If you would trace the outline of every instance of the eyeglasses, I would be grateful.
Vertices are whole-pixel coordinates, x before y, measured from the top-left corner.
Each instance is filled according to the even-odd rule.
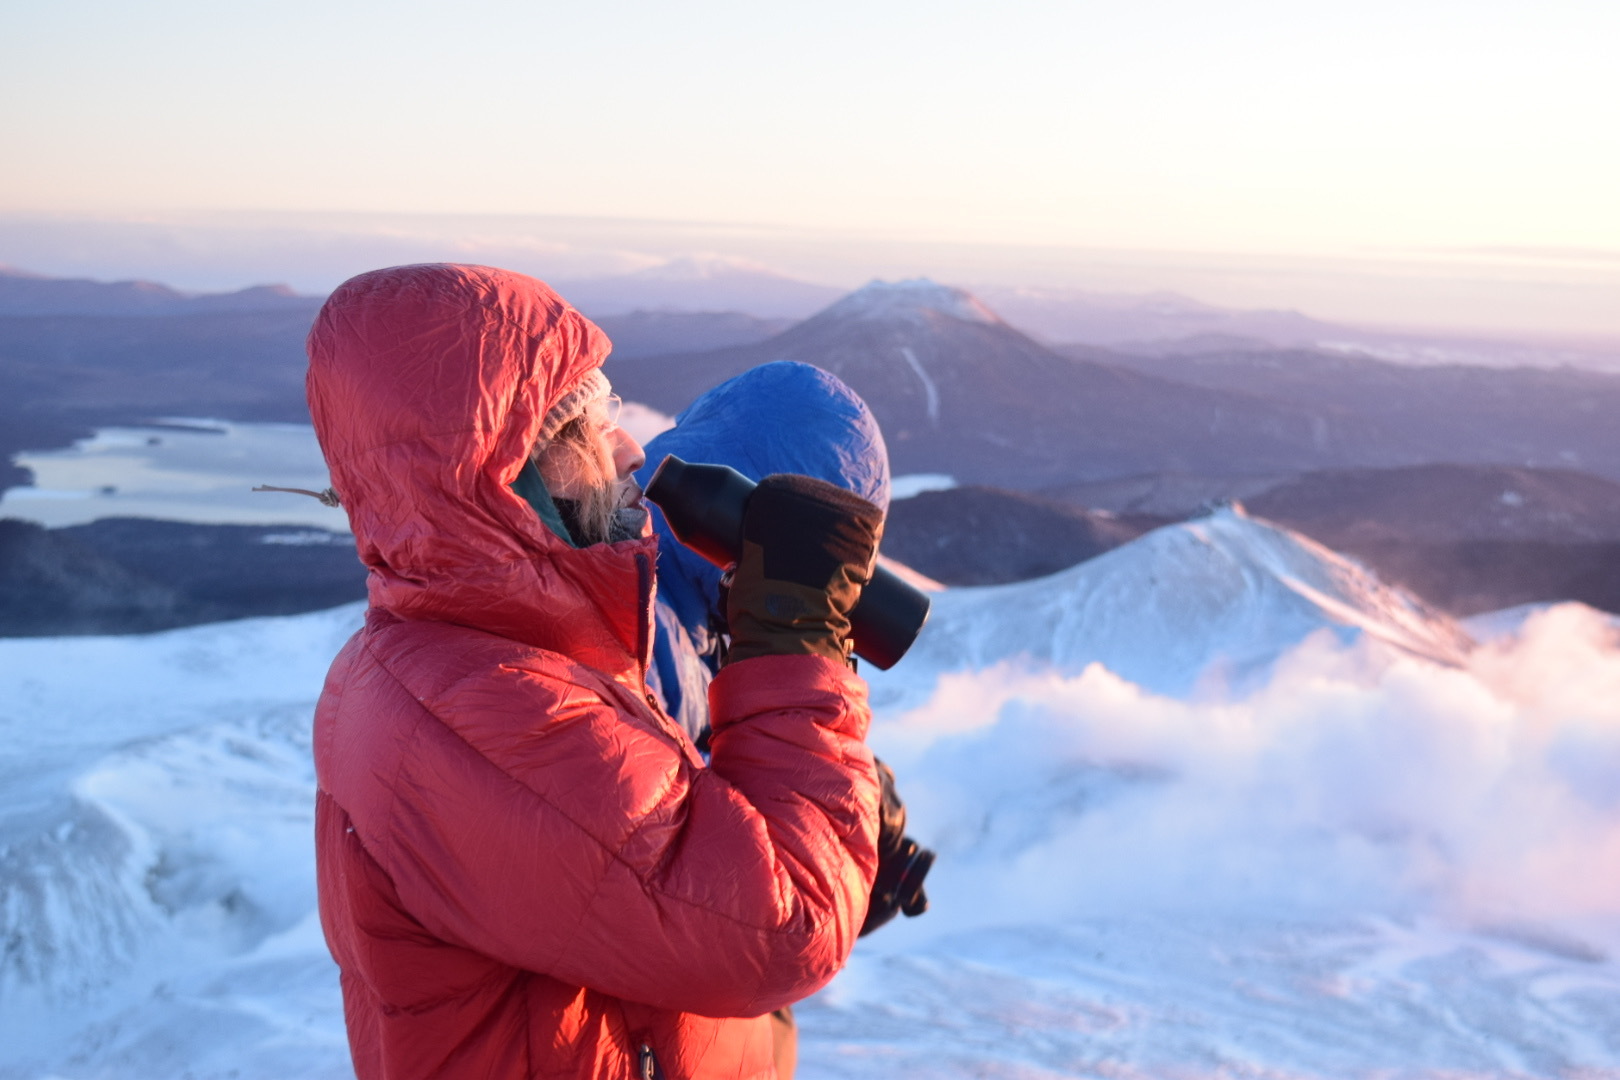
[[[585,405],[583,411],[575,415],[570,424],[582,424],[590,429],[606,433],[618,429],[624,403],[618,394],[610,394],[594,399]]]
[[[604,410],[603,416],[604,428],[609,429],[618,428],[623,406],[623,402],[619,395],[610,393],[602,399]]]

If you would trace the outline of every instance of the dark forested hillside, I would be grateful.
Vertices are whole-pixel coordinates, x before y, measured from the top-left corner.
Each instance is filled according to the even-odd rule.
[[[282,310],[147,316],[0,316],[0,461],[21,450],[64,447],[97,426],[179,416],[248,421],[308,421],[302,382],[306,365],[303,343],[319,301],[306,300]],[[6,487],[25,480],[13,467],[3,481]]]

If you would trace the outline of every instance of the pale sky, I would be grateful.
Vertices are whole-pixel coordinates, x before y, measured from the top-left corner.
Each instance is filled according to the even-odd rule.
[[[723,239],[775,232],[844,251],[864,243],[903,253],[987,244],[1043,269],[1041,280],[1108,288],[1121,258],[1073,254],[1137,252],[1221,268],[1212,274],[1122,274],[1119,289],[1194,287],[1213,302],[1299,307],[1331,316],[1561,330],[1620,334],[1620,2],[1613,0],[1120,0],[776,4],[367,0],[0,0],[0,214],[114,218],[224,212],[567,217],[697,224],[706,248],[756,255]],[[854,259],[822,281],[878,273],[952,272]],[[1338,260],[1330,276],[1300,277],[1297,260]],[[52,266],[0,249],[0,260],[50,272]],[[1243,260],[1272,260],[1263,288]],[[1460,282],[1407,290],[1400,276]],[[1343,287],[1343,268],[1377,288]]]
[[[1285,0],[820,4],[434,1],[5,0],[0,9],[0,211],[255,209],[595,215],[869,230],[929,239],[1266,252],[1507,246],[1620,250],[1620,5],[1608,0]]]

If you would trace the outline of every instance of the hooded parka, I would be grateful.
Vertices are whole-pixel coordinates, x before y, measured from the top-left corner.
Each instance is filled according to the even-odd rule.
[[[864,684],[845,667],[815,656],[765,657],[728,666],[709,689],[714,732],[708,768],[647,691],[656,539],[571,548],[512,489],[547,411],[603,360],[610,346],[599,330],[537,280],[490,268],[430,264],[379,271],[350,280],[329,298],[309,336],[309,401],[323,449],[369,573],[370,612],[331,670],[316,713],[317,845],[321,921],[340,971],[353,1060],[359,1078],[636,1078],[656,1065],[670,1079],[772,1076],[769,1011],[813,993],[843,965],[855,941],[875,870],[879,786],[864,739],[869,721]]]

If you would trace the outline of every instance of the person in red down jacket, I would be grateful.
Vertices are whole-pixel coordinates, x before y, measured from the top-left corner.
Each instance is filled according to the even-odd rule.
[[[308,395],[317,433],[370,577],[368,617],[334,662],[315,715],[318,883],[322,925],[339,968],[353,1061],[359,1078],[738,1078],[774,1076],[769,1012],[821,988],[844,964],[860,929],[876,865],[879,783],[864,739],[869,721],[865,687],[849,666],[848,615],[874,562],[881,512],[845,490],[802,477],[767,477],[749,503],[731,597],[732,659],[711,684],[712,754],[708,767],[647,691],[656,550],[631,475],[643,456],[614,420],[600,366],[611,345],[599,330],[539,281],[506,270],[429,264],[381,270],[351,279],[330,296],[309,335]]]

